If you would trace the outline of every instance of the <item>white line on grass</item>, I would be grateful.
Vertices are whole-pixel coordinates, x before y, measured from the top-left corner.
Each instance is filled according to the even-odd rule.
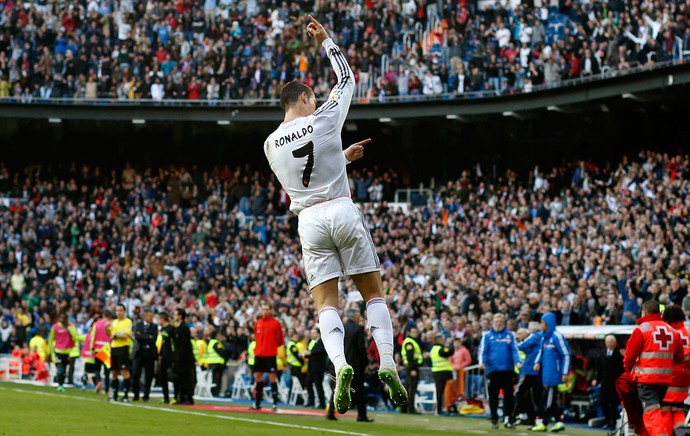
[[[158,411],[216,418],[251,423],[272,425],[280,427],[295,428],[305,430],[311,430],[321,432],[360,436],[370,436],[365,433],[359,433],[333,429],[277,422],[246,418],[235,417],[223,415],[212,414],[194,411],[178,409],[169,409],[150,406],[126,404],[120,403],[113,403],[114,405],[128,407],[134,407]],[[65,395],[54,393],[35,391],[16,388],[12,388],[11,390],[16,392],[25,393],[55,397],[65,397]],[[78,400],[98,402],[102,403],[103,401],[95,399],[79,397],[69,397]],[[0,389],[8,389],[1,387]]]

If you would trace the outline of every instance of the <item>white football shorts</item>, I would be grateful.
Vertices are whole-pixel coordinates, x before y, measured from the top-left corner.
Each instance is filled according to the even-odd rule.
[[[301,242],[304,266],[308,284],[310,289],[328,280],[346,275],[354,275],[376,271],[380,271],[380,262],[363,214],[357,205],[348,197],[341,197],[311,206],[302,210],[298,217],[298,230]]]

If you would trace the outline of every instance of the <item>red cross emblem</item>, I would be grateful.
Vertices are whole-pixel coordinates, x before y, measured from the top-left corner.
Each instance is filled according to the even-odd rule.
[[[687,349],[690,344],[690,338],[688,338],[688,336],[681,331],[679,330],[678,332],[680,336],[684,349]]]
[[[666,328],[662,326],[658,326],[653,335],[653,339],[655,343],[659,345],[659,350],[669,350],[670,346],[673,342],[673,336],[667,332]]]

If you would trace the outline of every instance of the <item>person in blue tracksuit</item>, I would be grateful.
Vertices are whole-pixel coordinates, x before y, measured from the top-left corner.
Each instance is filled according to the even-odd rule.
[[[504,426],[510,429],[513,425],[511,418],[513,409],[514,369],[520,362],[516,341],[512,332],[505,328],[506,324],[506,318],[504,314],[498,313],[493,316],[492,328],[485,334],[482,340],[479,366],[484,368],[488,380],[489,402],[491,414],[492,428],[498,428],[498,406],[499,392],[503,389],[503,404]]]
[[[536,427],[532,427],[532,431],[545,432],[550,418],[555,421],[554,426],[547,430],[550,432],[564,431],[565,427],[561,420],[561,412],[557,402],[558,384],[567,383],[570,364],[570,353],[568,345],[562,334],[556,330],[556,316],[552,313],[548,313],[542,316],[541,325],[543,338],[541,347],[535,362],[534,369],[542,371],[542,383],[544,387],[542,400]]]
[[[534,369],[535,362],[538,354],[541,348],[542,338],[542,334],[539,326],[539,322],[529,322],[529,328],[520,328],[516,334],[516,338],[518,341],[518,350],[523,360],[523,364],[519,370],[519,374],[515,392],[515,406],[512,419],[516,424],[526,424],[534,427],[536,421],[536,409],[540,403],[541,399],[541,382],[538,371]],[[517,416],[524,413],[528,416],[526,420],[517,419]]]

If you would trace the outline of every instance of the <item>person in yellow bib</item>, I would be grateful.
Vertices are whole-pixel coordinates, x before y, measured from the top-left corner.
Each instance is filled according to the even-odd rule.
[[[50,353],[47,341],[45,337],[45,327],[39,327],[34,337],[32,337],[29,343],[29,348],[31,352],[36,351],[41,361],[44,362],[47,360]]]
[[[299,332],[294,331],[286,348],[286,354],[290,375],[291,377],[295,377],[299,382],[302,387],[305,383],[305,378],[302,369],[306,365],[301,344],[302,336]],[[303,400],[301,396],[297,398],[297,405],[303,405]],[[291,383],[290,388],[290,395],[297,384]]]
[[[116,307],[116,317],[111,324],[111,383],[112,395],[108,401],[118,401],[119,377],[121,374],[123,378],[123,394],[122,402],[129,402],[128,395],[130,384],[130,349],[133,343],[132,320],[126,316],[126,311],[125,307],[122,303],[118,303]]]
[[[407,405],[402,408],[401,412],[404,413],[416,414],[417,412],[414,405],[419,377],[419,369],[423,361],[422,349],[418,339],[419,335],[419,331],[416,327],[412,327],[403,342],[402,347],[402,358],[405,369],[406,378],[405,379],[405,388],[408,394],[408,400]]]
[[[256,341],[254,337],[254,334],[252,332],[251,336],[251,340],[248,345],[246,356],[246,362],[251,371],[253,372],[253,370],[255,362],[255,355]]]
[[[437,402],[436,414],[445,414],[448,412],[444,408],[444,397],[447,382],[453,378],[453,368],[449,358],[453,355],[454,351],[453,347],[449,345],[445,345],[445,337],[439,332],[435,337],[435,343],[431,348],[429,354],[431,360],[432,370],[432,375],[435,383]]]
[[[204,334],[203,330],[194,328],[190,330],[192,336],[191,343],[196,365],[205,369],[206,365],[204,361],[204,357],[206,352],[207,344],[206,340],[204,338]]]
[[[204,356],[204,362],[208,367],[208,371],[212,371],[212,377],[214,386],[211,389],[212,396],[219,397],[221,386],[223,373],[226,367],[225,349],[222,342],[218,340],[218,332],[215,327],[209,326],[207,329],[207,344]]]

